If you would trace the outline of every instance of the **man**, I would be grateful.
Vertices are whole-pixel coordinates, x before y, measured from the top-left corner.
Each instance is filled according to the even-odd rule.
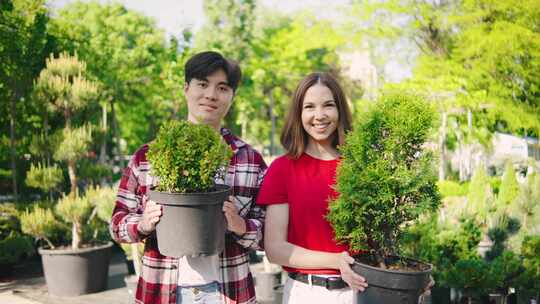
[[[148,144],[142,146],[133,156],[121,179],[110,228],[112,236],[116,241],[129,243],[145,241],[145,248],[136,295],[136,303],[204,303],[208,304],[219,303],[255,303],[255,295],[253,279],[248,266],[248,249],[260,249],[264,211],[254,203],[265,171],[267,167],[260,154],[225,128],[221,128],[222,122],[230,107],[241,77],[241,71],[238,65],[226,59],[217,52],[202,52],[189,59],[185,65],[185,79],[184,92],[187,100],[188,114],[187,118],[190,122],[207,124],[221,133],[224,140],[231,148],[233,153],[224,182],[232,187],[232,195],[224,204],[223,211],[227,221],[227,232],[225,236],[225,249],[220,255],[193,258],[189,257],[177,258],[164,256],[159,253],[155,233],[155,227],[161,215],[161,209],[158,203],[147,200],[146,191],[156,184],[156,180],[151,174],[151,167],[146,158]]]

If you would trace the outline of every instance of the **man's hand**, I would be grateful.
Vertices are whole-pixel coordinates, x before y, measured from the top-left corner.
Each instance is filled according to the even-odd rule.
[[[431,295],[431,290],[435,284],[435,282],[432,276],[430,274],[430,280],[428,284],[424,289],[422,294],[420,295],[418,303],[421,304],[425,303],[425,298],[430,295]]]
[[[355,291],[363,292],[368,286],[368,284],[365,279],[365,278],[358,274],[353,271],[349,264],[354,264],[354,260],[346,251],[339,253],[339,268],[341,275],[342,279]]]
[[[247,230],[245,220],[238,213],[238,209],[234,203],[232,203],[233,197],[229,195],[229,200],[224,202],[223,209],[222,209],[226,218],[227,224],[227,229],[232,232],[240,236],[246,233]]]
[[[153,201],[148,200],[144,209],[141,221],[138,223],[137,227],[138,231],[142,234],[147,235],[154,231],[156,225],[159,221],[162,214],[162,206]]]

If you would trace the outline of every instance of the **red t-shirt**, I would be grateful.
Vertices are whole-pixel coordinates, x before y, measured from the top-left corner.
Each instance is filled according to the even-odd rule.
[[[349,250],[347,245],[338,245],[334,238],[334,231],[325,217],[328,212],[329,198],[335,198],[337,194],[333,188],[338,160],[319,160],[305,153],[295,160],[283,155],[272,162],[266,174],[258,195],[257,204],[266,205],[288,203],[289,207],[289,216],[287,242],[312,250],[336,253]],[[339,274],[339,270],[329,269],[300,269],[288,267],[284,267],[285,271],[318,274]]]

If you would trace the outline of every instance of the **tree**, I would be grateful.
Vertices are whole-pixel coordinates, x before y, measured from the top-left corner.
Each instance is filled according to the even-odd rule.
[[[403,1],[392,0],[388,1],[369,1],[358,5],[366,12],[365,19],[379,34],[395,41],[403,38],[416,44],[420,51],[412,78],[399,86],[405,88],[419,90],[435,97],[441,103],[440,112],[444,115],[453,109],[474,113],[474,118],[455,115],[458,127],[441,126],[442,143],[446,142],[446,129],[451,136],[454,130],[459,130],[462,135],[458,133],[460,144],[474,142],[487,143],[491,132],[498,130],[523,135],[540,136],[540,81],[538,75],[540,60],[540,33],[538,24],[540,7],[536,1],[529,0],[495,1],[488,0],[476,1],[471,0]],[[441,150],[441,162],[445,161],[443,148]]]
[[[510,161],[506,163],[504,174],[503,172],[502,180],[496,203],[497,205],[497,209],[501,212],[506,212],[514,201],[519,195],[520,187],[516,178],[516,174]]]
[[[3,129],[9,129],[9,153],[2,153],[2,155],[10,155],[10,163],[12,182],[12,191],[16,200],[18,195],[18,186],[17,167],[18,157],[24,149],[23,137],[31,135],[32,131],[26,124],[27,117],[33,112],[28,105],[29,101],[28,94],[31,90],[33,80],[43,65],[47,52],[49,39],[47,34],[46,27],[48,21],[46,8],[43,1],[11,0],[13,1],[1,1],[0,6],[0,56],[2,64],[0,68],[0,99],[10,103],[0,107],[0,121]]]
[[[88,125],[78,128],[74,127],[72,121],[75,114],[85,108],[92,102],[96,101],[98,93],[98,87],[96,83],[86,79],[86,64],[78,60],[77,56],[70,56],[66,53],[62,53],[57,59],[52,56],[47,60],[46,67],[40,74],[35,87],[37,98],[47,106],[48,110],[62,113],[65,121],[65,125],[61,142],[54,152],[55,159],[66,162],[67,164],[71,187],[71,194],[77,196],[77,175],[76,173],[77,161],[83,157],[88,150],[91,139],[91,129]]]
[[[469,186],[469,192],[467,195],[467,214],[475,214],[480,222],[485,226],[487,223],[488,218],[488,214],[494,210],[494,202],[492,189],[489,182],[489,178],[484,168],[482,167],[478,167],[475,172],[472,178],[471,182]]]
[[[163,85],[166,78],[164,64],[179,52],[177,43],[171,43],[171,48],[167,48],[163,32],[157,29],[154,21],[136,12],[129,10],[118,4],[105,4],[77,2],[66,6],[58,12],[58,17],[53,20],[50,31],[57,37],[61,48],[71,53],[77,53],[79,58],[87,63],[89,78],[97,80],[101,83],[99,100],[102,114],[97,116],[106,135],[104,139],[113,138],[115,156],[131,151],[153,138],[160,124],[172,115],[175,100],[170,100],[171,93],[168,91],[181,89],[181,84],[173,88]],[[120,148],[124,139],[127,143],[127,152]]]

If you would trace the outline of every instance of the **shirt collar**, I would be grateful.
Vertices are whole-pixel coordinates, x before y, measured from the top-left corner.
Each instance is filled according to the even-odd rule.
[[[232,134],[232,132],[228,129],[223,127],[220,129],[220,133],[228,145],[232,147],[233,153],[236,153],[239,149],[243,147],[247,144],[239,138]]]

